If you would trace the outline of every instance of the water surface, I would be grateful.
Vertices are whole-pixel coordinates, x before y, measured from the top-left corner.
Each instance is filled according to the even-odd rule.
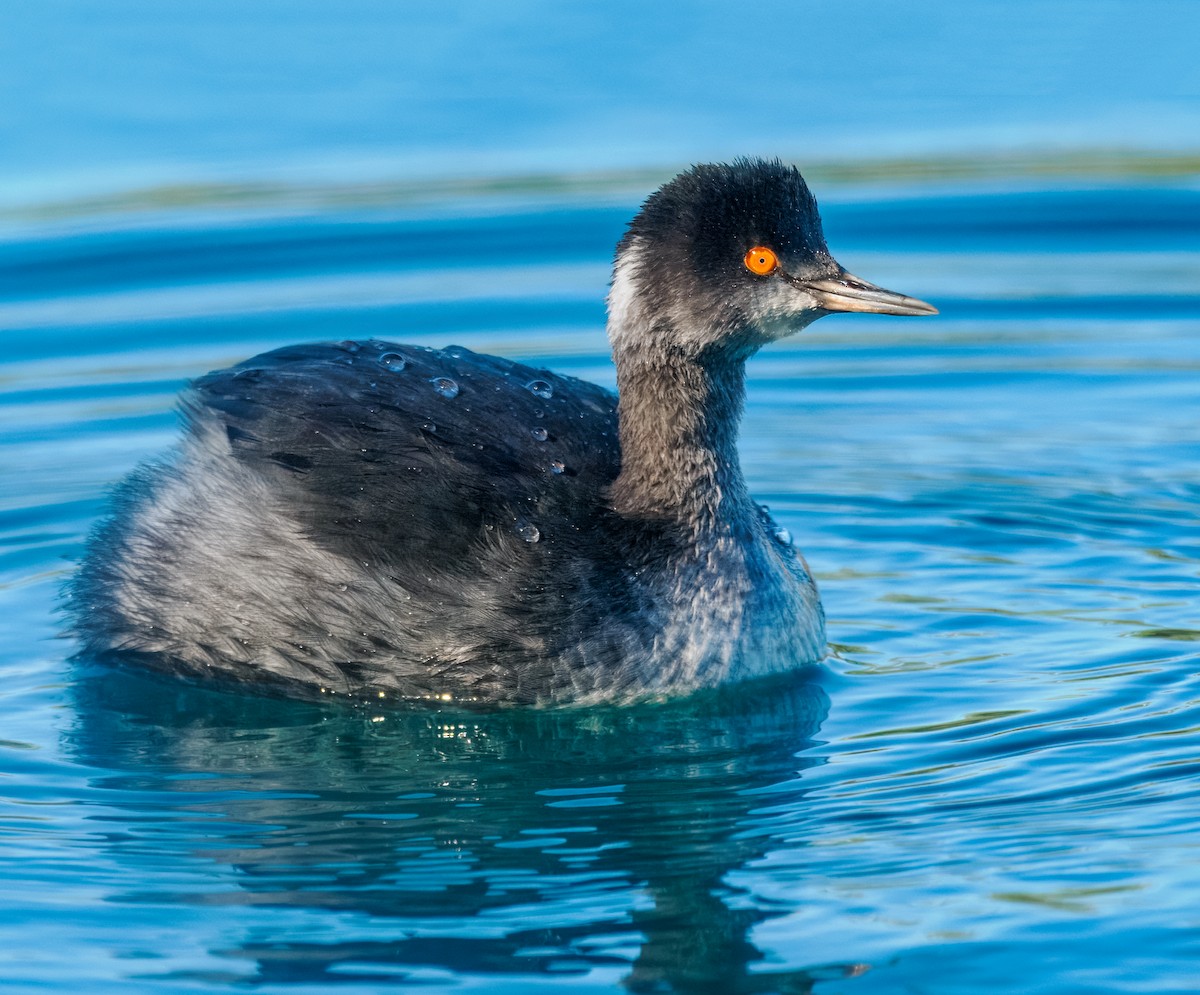
[[[834,653],[824,668],[787,680],[628,709],[479,712],[322,707],[226,694],[74,662],[53,604],[112,481],[174,439],[173,397],[188,377],[290,341],[370,336],[495,352],[610,384],[602,304],[611,249],[638,200],[627,185],[573,193],[478,194],[465,200],[269,201],[9,221],[0,238],[0,802],[0,951],[12,991],[386,990],[403,983],[450,991],[973,992],[1192,992],[1200,975],[1200,568],[1198,404],[1200,381],[1200,191],[1192,180],[1037,181],[817,186],[832,249],[853,272],[939,304],[938,320],[831,317],[753,360],[741,451],[752,490],[790,531],[820,580]]]

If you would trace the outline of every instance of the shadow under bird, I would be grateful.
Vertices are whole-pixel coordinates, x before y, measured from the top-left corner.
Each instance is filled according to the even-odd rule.
[[[185,435],[175,452],[136,471],[119,489],[111,517],[98,527],[70,593],[75,630],[89,654],[134,659],[169,673],[222,678],[289,694],[527,703],[586,702],[682,692],[810,665],[824,655],[824,621],[817,591],[805,563],[747,490],[736,449],[747,358],[831,311],[929,316],[936,308],[849,275],[826,248],[815,201],[798,171],[777,161],[740,160],[732,164],[695,166],[650,195],[618,245],[608,305],[618,395],[586,382],[455,347],[442,350],[377,341],[307,344],[278,349],[195,380],[183,400]]]

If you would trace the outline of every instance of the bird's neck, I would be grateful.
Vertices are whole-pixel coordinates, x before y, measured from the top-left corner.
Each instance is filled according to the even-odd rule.
[[[743,526],[754,511],[737,456],[737,436],[744,400],[745,358],[696,352],[687,348],[688,330],[674,327],[671,314],[651,314],[623,282],[628,276],[619,265],[610,301],[609,332],[617,368],[621,470],[611,492],[614,509],[627,516],[674,520],[694,533],[725,533]]]
[[[639,357],[637,364],[623,363],[618,369],[621,470],[612,490],[614,508],[621,513],[639,517],[670,518],[704,531],[739,520],[750,501],[738,459],[736,444],[744,392],[744,363],[713,367],[674,354],[655,357]]]

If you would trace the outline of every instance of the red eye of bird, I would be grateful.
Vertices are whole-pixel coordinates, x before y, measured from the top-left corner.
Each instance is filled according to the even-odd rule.
[[[778,265],[778,258],[774,251],[764,246],[756,246],[748,251],[743,259],[745,267],[756,275],[765,276],[774,271]]]

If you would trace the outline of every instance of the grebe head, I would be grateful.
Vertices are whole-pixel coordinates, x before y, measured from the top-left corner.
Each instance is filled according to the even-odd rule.
[[[781,162],[743,159],[730,164],[696,166],[663,186],[645,202],[618,247],[610,303],[610,334],[619,363],[622,352],[638,353],[651,344],[694,357],[744,357],[770,341],[795,333],[826,313],[849,311],[902,315],[936,315],[936,309],[925,302],[880,288],[847,272],[834,259],[826,246],[816,202],[798,170]]]

